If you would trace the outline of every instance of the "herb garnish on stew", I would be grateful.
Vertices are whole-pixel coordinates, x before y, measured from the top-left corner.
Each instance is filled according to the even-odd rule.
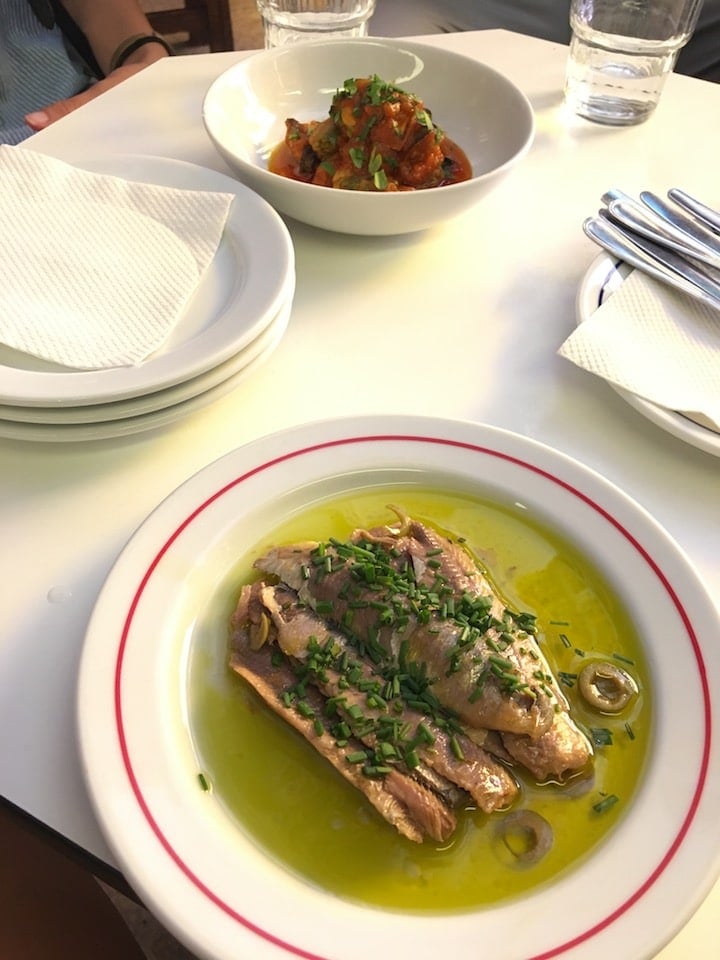
[[[470,163],[462,150],[434,123],[429,109],[415,96],[373,75],[369,78],[349,79],[335,93],[326,119],[304,123],[292,118],[286,119],[286,138],[272,153],[269,165],[271,171],[296,180],[342,189],[375,192],[392,192],[431,188],[468,180],[471,175]]]

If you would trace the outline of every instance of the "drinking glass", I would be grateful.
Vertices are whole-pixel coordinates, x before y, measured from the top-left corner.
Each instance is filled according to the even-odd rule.
[[[572,0],[570,11],[571,40],[566,74],[565,93],[566,104],[579,116],[601,123],[615,125],[631,125],[647,120],[657,105],[667,76],[672,70],[679,52],[693,34],[703,0]]]
[[[257,7],[263,20],[265,43],[266,48],[321,38],[360,37],[367,35],[369,20],[375,10],[376,0],[257,0]]]

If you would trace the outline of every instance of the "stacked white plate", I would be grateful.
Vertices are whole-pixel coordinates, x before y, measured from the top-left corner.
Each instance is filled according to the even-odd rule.
[[[0,345],[0,436],[37,441],[75,441],[129,435],[168,424],[229,392],[267,359],[279,343],[288,325],[295,288],[294,251],[288,230],[276,212],[254,192],[228,176],[192,164],[157,157],[122,156],[77,165],[132,180],[178,188],[235,193],[219,249],[165,346],[140,365],[89,371],[76,370],[45,362]]]

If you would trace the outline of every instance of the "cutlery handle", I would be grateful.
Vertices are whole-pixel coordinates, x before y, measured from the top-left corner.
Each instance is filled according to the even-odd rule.
[[[643,191],[639,196],[646,206],[675,229],[680,231],[688,236],[696,243],[712,251],[715,255],[720,256],[720,237],[705,225],[686,215],[676,207],[668,204],[660,198],[648,191]]]
[[[653,260],[694,285],[716,300],[720,302],[720,272],[702,265],[690,263],[685,256],[677,253],[631,230],[616,224],[614,225],[624,236],[628,240]],[[612,222],[610,217],[606,211],[599,211],[599,218]]]
[[[720,233],[720,213],[712,209],[678,188],[673,188],[668,191],[668,196],[678,204],[700,219],[714,231]]]
[[[611,200],[608,206],[609,215],[622,226],[628,228],[652,241],[668,248],[684,256],[695,259],[720,271],[720,245],[717,252],[707,243],[696,238],[670,221],[662,218],[641,204],[628,198],[623,200],[617,199]]]
[[[583,225],[584,231],[588,237],[612,254],[663,283],[669,285],[717,310],[720,310],[720,286],[717,292],[698,286],[683,273],[679,273],[668,265],[665,259],[658,259],[648,248],[656,246],[641,238],[631,237],[612,223],[608,218],[601,215],[597,218],[588,218]],[[673,257],[668,250],[660,251],[660,257]],[[689,265],[680,260],[680,271]]]

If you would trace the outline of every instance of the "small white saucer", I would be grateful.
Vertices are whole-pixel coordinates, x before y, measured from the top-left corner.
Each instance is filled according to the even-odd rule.
[[[720,456],[720,434],[678,412],[667,409],[611,383],[609,385],[629,404],[645,417],[672,435],[696,447],[716,456]],[[633,269],[625,263],[603,252],[592,262],[580,285],[576,301],[576,315],[578,324],[588,319],[609,296],[616,291]]]

